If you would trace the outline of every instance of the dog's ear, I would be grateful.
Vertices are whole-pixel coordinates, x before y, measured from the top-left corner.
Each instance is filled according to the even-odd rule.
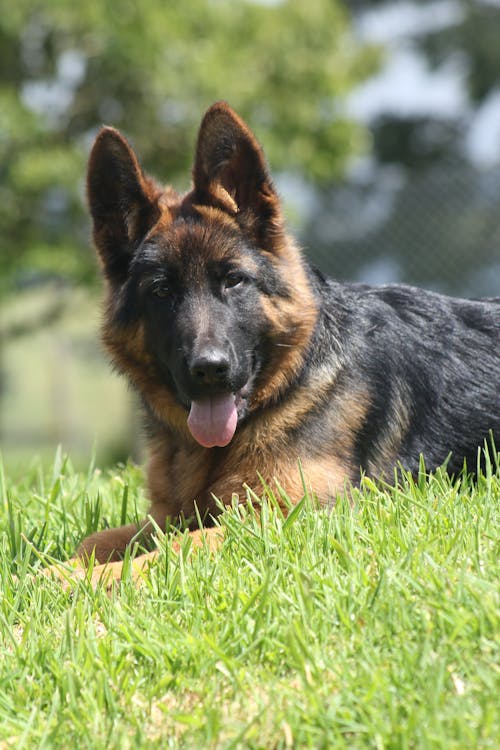
[[[280,202],[272,182],[263,152],[250,129],[225,102],[218,102],[207,111],[200,126],[193,172],[194,200],[202,204],[214,205],[233,215],[242,226],[253,235],[259,244],[267,245],[283,233],[283,223]]]
[[[93,235],[95,244],[103,263],[105,273],[109,280],[116,283],[125,281],[133,253],[139,242],[156,220],[159,213],[157,200],[159,192],[149,178],[145,177],[131,147],[123,136],[114,128],[106,127],[101,129],[94,143],[89,160],[87,180],[87,190],[89,206],[93,221]]]

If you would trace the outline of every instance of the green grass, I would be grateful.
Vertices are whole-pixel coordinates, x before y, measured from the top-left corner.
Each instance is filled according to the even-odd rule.
[[[497,748],[500,728],[498,507],[500,498],[500,469],[493,465],[474,485],[465,479],[453,483],[444,475],[400,480],[398,486],[381,488],[367,481],[352,503],[340,499],[334,511],[319,510],[306,498],[285,521],[268,491],[260,522],[246,506],[225,512],[220,520],[227,534],[220,554],[190,553],[187,539],[181,556],[174,555],[162,539],[160,559],[140,589],[127,581],[110,597],[80,581],[71,592],[35,574],[45,555],[65,558],[88,531],[136,517],[144,507],[141,472],[130,465],[106,476],[92,469],[85,475],[77,474],[59,454],[50,473],[30,466],[21,485],[0,478],[2,505],[0,553],[1,597],[0,748],[273,748]]]

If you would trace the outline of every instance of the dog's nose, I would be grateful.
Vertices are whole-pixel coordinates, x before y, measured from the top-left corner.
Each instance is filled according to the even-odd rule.
[[[197,353],[193,357],[190,363],[189,370],[192,377],[198,385],[209,385],[211,386],[224,384],[228,379],[230,364],[228,357],[225,352],[220,349],[213,347]]]

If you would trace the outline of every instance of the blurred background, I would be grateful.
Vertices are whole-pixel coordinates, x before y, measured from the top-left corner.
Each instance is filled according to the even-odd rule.
[[[0,0],[0,448],[11,470],[22,471],[35,454],[51,457],[60,442],[77,466],[87,466],[94,445],[100,466],[140,454],[140,426],[131,395],[107,366],[98,343],[100,286],[85,207],[84,184],[87,153],[100,124],[114,124],[130,138],[146,170],[181,190],[187,189],[195,135],[202,113],[214,100],[225,99],[247,120],[264,147],[293,228],[314,264],[338,278],[381,283],[401,281],[461,296],[500,295],[500,0],[438,0],[414,2],[346,0],[162,0],[74,3],[69,0]]]

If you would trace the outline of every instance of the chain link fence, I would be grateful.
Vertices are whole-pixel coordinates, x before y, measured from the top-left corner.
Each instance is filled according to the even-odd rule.
[[[378,171],[375,179],[351,181],[330,191],[320,197],[318,209],[303,231],[302,237],[310,259],[325,272],[339,279],[364,281],[374,283],[404,282],[459,296],[500,296],[500,165],[479,172],[461,160],[450,158],[420,170],[405,171],[403,167],[384,167]]]

